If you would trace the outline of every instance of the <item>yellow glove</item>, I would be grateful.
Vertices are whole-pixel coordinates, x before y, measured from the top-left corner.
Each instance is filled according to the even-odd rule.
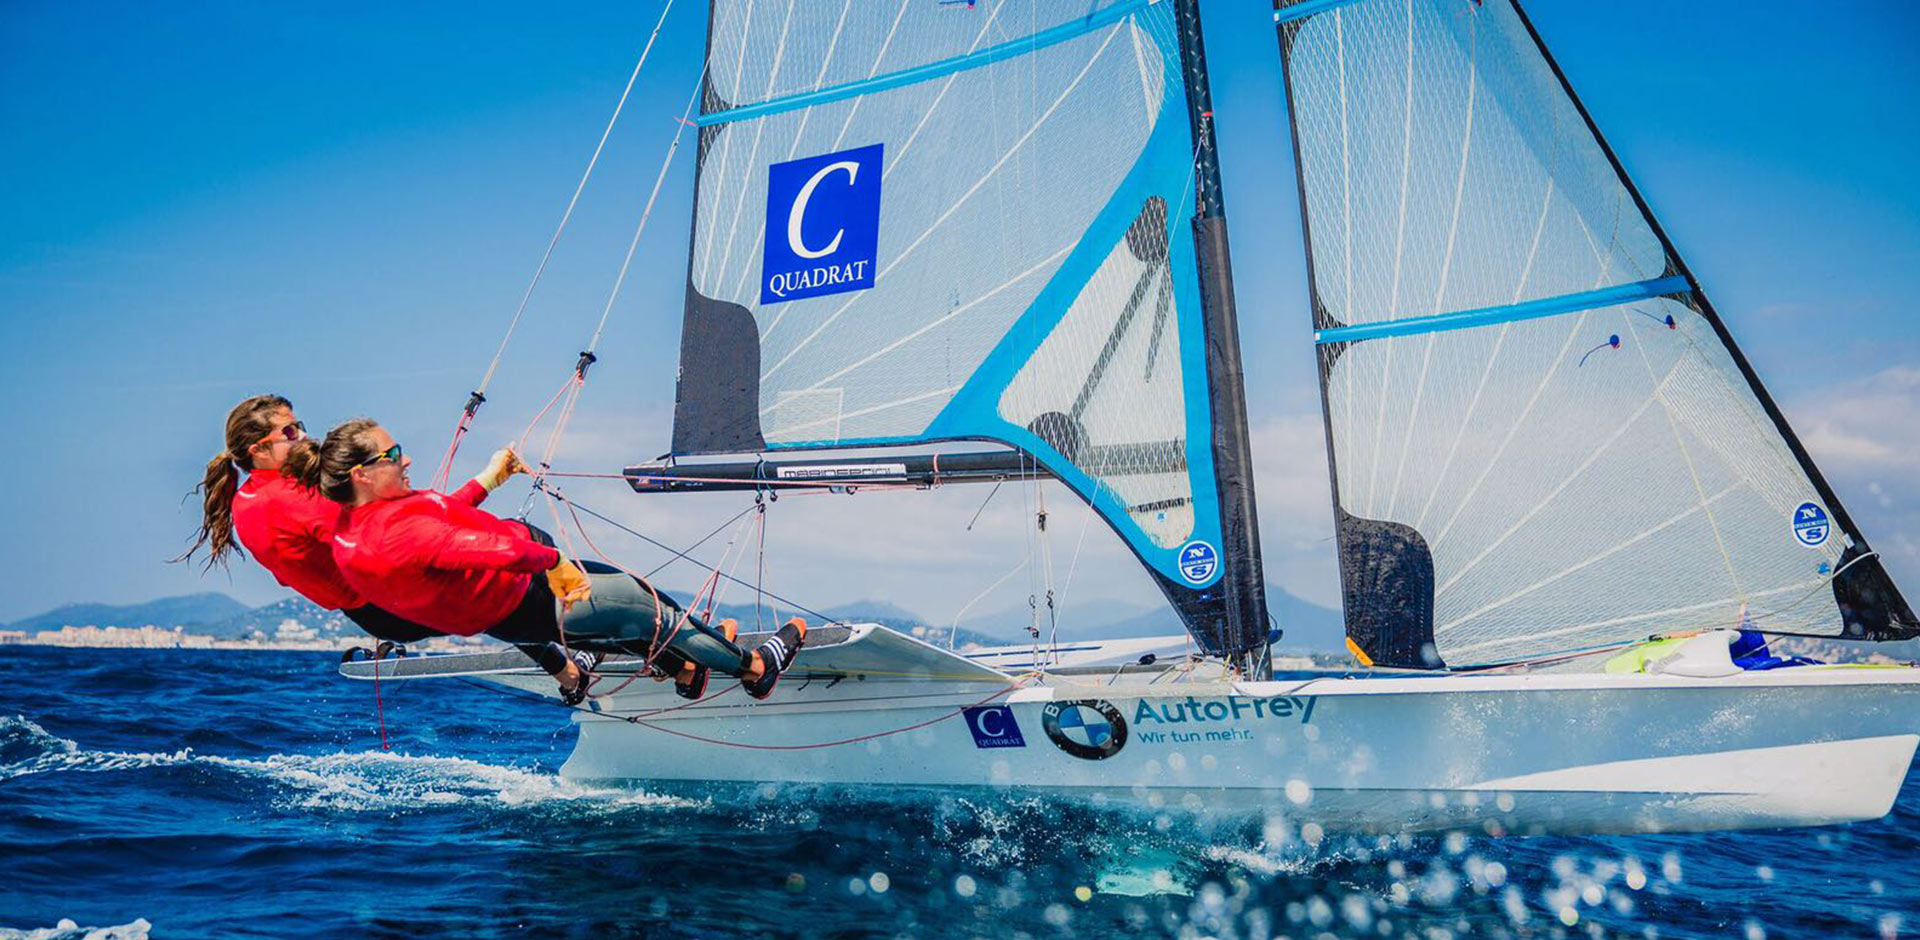
[[[486,468],[473,479],[490,492],[501,486],[513,475],[519,473],[530,473],[530,469],[510,446],[494,452]]]
[[[587,574],[572,562],[563,557],[557,565],[545,573],[548,584],[553,593],[561,602],[564,610],[570,609],[573,604],[591,598],[591,584]]]

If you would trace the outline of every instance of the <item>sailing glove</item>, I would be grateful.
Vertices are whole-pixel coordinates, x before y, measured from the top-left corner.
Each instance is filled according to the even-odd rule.
[[[578,566],[563,557],[559,563],[545,573],[549,587],[562,604],[564,609],[570,609],[573,604],[588,599],[592,592],[589,578]]]

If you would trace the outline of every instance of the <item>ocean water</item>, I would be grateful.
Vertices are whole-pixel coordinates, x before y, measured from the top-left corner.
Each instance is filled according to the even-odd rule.
[[[382,750],[370,685],[338,679],[327,653],[0,648],[0,937],[121,940],[191,937],[983,937],[1460,938],[1541,937],[1920,937],[1920,775],[1911,776],[1889,818],[1851,826],[1725,834],[1512,839],[1467,835],[1301,841],[1252,823],[1200,826],[1191,820],[976,792],[933,795],[749,786],[628,790],[580,786],[554,776],[574,738],[564,710],[470,685],[433,683],[383,687],[390,750]]]

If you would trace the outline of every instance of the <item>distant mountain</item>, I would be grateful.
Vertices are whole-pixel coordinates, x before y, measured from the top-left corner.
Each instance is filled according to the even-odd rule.
[[[863,600],[824,608],[820,612],[837,621],[881,624],[940,646],[949,646],[947,625],[934,625],[925,617],[889,602],[877,600]],[[733,618],[740,622],[742,630],[753,630],[761,615],[771,619],[777,610],[782,618],[804,613],[784,605],[771,604],[765,609],[758,608],[750,598],[737,603],[723,603],[714,610],[714,619]],[[962,647],[969,645],[998,645],[1007,641],[999,637],[963,628],[955,632],[952,645]],[[684,603],[692,597],[692,591],[669,591],[673,597]]]
[[[57,629],[65,626],[136,627],[151,625],[165,627],[212,624],[249,612],[247,606],[222,593],[207,592],[159,599],[128,605],[113,605],[93,603],[67,604],[8,625],[10,629],[30,631]]]
[[[331,637],[343,634],[358,635],[358,629],[340,613],[326,610],[300,597],[290,597],[256,608],[248,609],[216,623],[200,625],[190,632],[224,638],[241,639],[256,634],[272,638],[286,621],[291,620],[299,625],[314,630],[320,637]]]
[[[1057,619],[1063,632],[1076,637],[1092,636],[1086,630],[1104,628],[1116,623],[1131,622],[1150,616],[1166,619],[1174,616],[1164,607],[1154,608],[1103,598],[1083,597],[1070,598],[1058,612]],[[1024,638],[1026,628],[1033,618],[1033,610],[1024,603],[1016,606],[991,613],[970,612],[961,618],[962,623],[981,632],[1004,637]],[[1172,629],[1176,632],[1180,629],[1176,624]]]
[[[223,594],[208,593],[163,598],[134,605],[70,604],[9,625],[11,629],[34,631],[73,625],[186,627],[190,633],[235,639],[258,635],[272,637],[289,620],[322,636],[358,635],[358,629],[337,612],[327,611],[300,597],[290,597],[253,609]],[[862,600],[825,608],[822,612],[839,621],[880,623],[938,645],[949,645],[948,632],[953,631],[952,646],[1017,644],[1025,641],[1030,612],[1025,606],[982,616],[967,616],[958,630],[884,600]],[[1060,613],[1062,639],[1105,639],[1178,634],[1182,630],[1177,618],[1167,607],[1148,608],[1113,600],[1093,598],[1070,603]],[[1269,609],[1285,632],[1280,647],[1289,649],[1338,650],[1344,646],[1341,614],[1269,585]],[[762,613],[744,591],[715,610],[715,619],[734,618],[747,630],[753,630]],[[792,616],[796,611],[783,605],[769,605],[763,616]],[[692,591],[670,590],[670,595],[684,603],[692,598]]]
[[[1061,637],[1077,639],[1110,639],[1181,634],[1183,628],[1174,612],[1164,605],[1148,608],[1111,600],[1100,599],[1069,603],[1059,615]],[[1277,586],[1268,585],[1269,612],[1284,631],[1280,649],[1344,650],[1344,622],[1341,613],[1298,597]],[[967,616],[964,620],[999,643],[1020,643],[1031,614],[1024,605],[988,616]]]
[[[1278,647],[1283,649],[1334,650],[1344,649],[1344,623],[1339,612],[1302,599],[1270,584],[1268,590],[1269,613],[1284,632]],[[1070,633],[1074,638],[1102,639],[1179,634],[1183,629],[1172,609],[1146,610],[1129,618],[1103,623],[1080,620]]]

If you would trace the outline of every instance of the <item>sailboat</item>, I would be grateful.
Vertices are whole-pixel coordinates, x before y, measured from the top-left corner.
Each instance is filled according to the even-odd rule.
[[[1818,825],[1888,813],[1920,742],[1920,669],[1806,665],[1749,670],[1756,637],[1790,635],[1890,641],[1920,636],[1920,622],[1807,454],[1514,0],[1276,0],[1275,14],[1304,224],[1348,644],[1357,668],[1274,670],[1226,226],[1198,0],[1006,0],[775,4],[713,0],[700,105],[696,196],[671,455],[623,471],[641,494],[1057,480],[1102,517],[1161,588],[1184,635],[953,651],[871,622],[818,626],[771,701],[718,694],[688,704],[653,682],[614,683],[640,661],[612,659],[561,775],[574,778],[992,788],[1169,812],[1264,814],[1356,831],[1610,832]],[[461,675],[548,695],[553,683],[504,653],[346,664],[346,675],[392,681]]]

